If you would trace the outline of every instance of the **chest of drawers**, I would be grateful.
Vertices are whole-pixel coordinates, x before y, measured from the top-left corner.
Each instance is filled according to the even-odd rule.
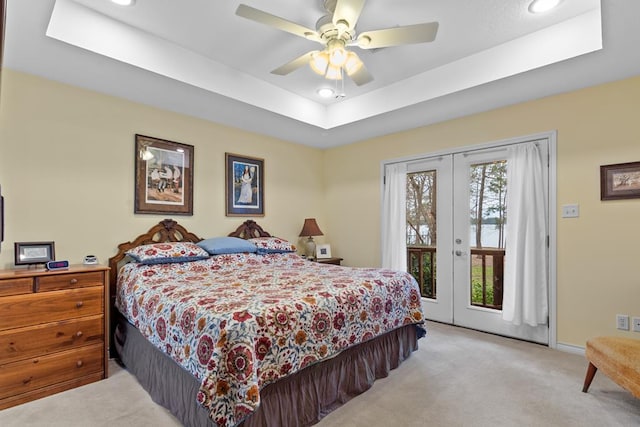
[[[107,356],[108,340],[108,315],[104,305],[108,302],[108,268],[100,266],[80,266],[58,271],[34,270],[0,270],[0,410],[9,407],[103,379],[108,376],[108,360]]]

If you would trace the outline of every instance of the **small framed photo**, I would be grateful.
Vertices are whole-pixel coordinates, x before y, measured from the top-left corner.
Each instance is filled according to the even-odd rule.
[[[15,265],[43,264],[55,260],[55,246],[54,242],[15,242]]]
[[[160,214],[193,215],[193,204],[194,146],[157,138],[135,134],[135,199],[134,214]]]
[[[319,259],[323,259],[330,258],[332,257],[331,252],[331,248],[329,244],[322,244],[316,246],[316,258]]]
[[[601,184],[601,200],[610,200],[623,199],[640,198],[640,162],[625,163],[600,166]]]
[[[255,158],[228,153],[225,153],[225,196],[226,216],[265,216],[264,203],[264,159]]]

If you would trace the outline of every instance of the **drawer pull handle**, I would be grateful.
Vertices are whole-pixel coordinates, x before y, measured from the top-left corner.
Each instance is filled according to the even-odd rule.
[[[72,284],[73,285],[78,283],[78,280],[74,278],[70,280],[70,284]]]
[[[79,338],[80,337],[83,335],[82,331],[77,331],[75,335]]]
[[[83,366],[83,362],[82,360],[78,360],[76,363],[76,366],[79,368]]]
[[[83,305],[83,301],[79,301],[76,303],[76,307],[78,308],[81,308]]]

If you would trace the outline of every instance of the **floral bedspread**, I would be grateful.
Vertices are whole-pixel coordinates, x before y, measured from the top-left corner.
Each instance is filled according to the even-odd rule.
[[[298,371],[314,363],[334,356],[345,349],[406,324],[422,324],[423,316],[418,285],[409,274],[383,269],[350,268],[310,262],[293,253],[264,255],[250,254],[217,255],[202,261],[154,265],[126,264],[119,273],[116,305],[122,314],[153,344],[202,381],[197,400],[209,410],[211,418],[220,426],[235,426],[260,405],[259,390],[269,383]]]

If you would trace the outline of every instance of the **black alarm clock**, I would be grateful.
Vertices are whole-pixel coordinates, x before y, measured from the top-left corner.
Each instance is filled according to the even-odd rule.
[[[69,267],[69,261],[65,260],[61,260],[63,261],[50,261],[46,263],[46,266],[47,270],[59,270],[68,269]]]

